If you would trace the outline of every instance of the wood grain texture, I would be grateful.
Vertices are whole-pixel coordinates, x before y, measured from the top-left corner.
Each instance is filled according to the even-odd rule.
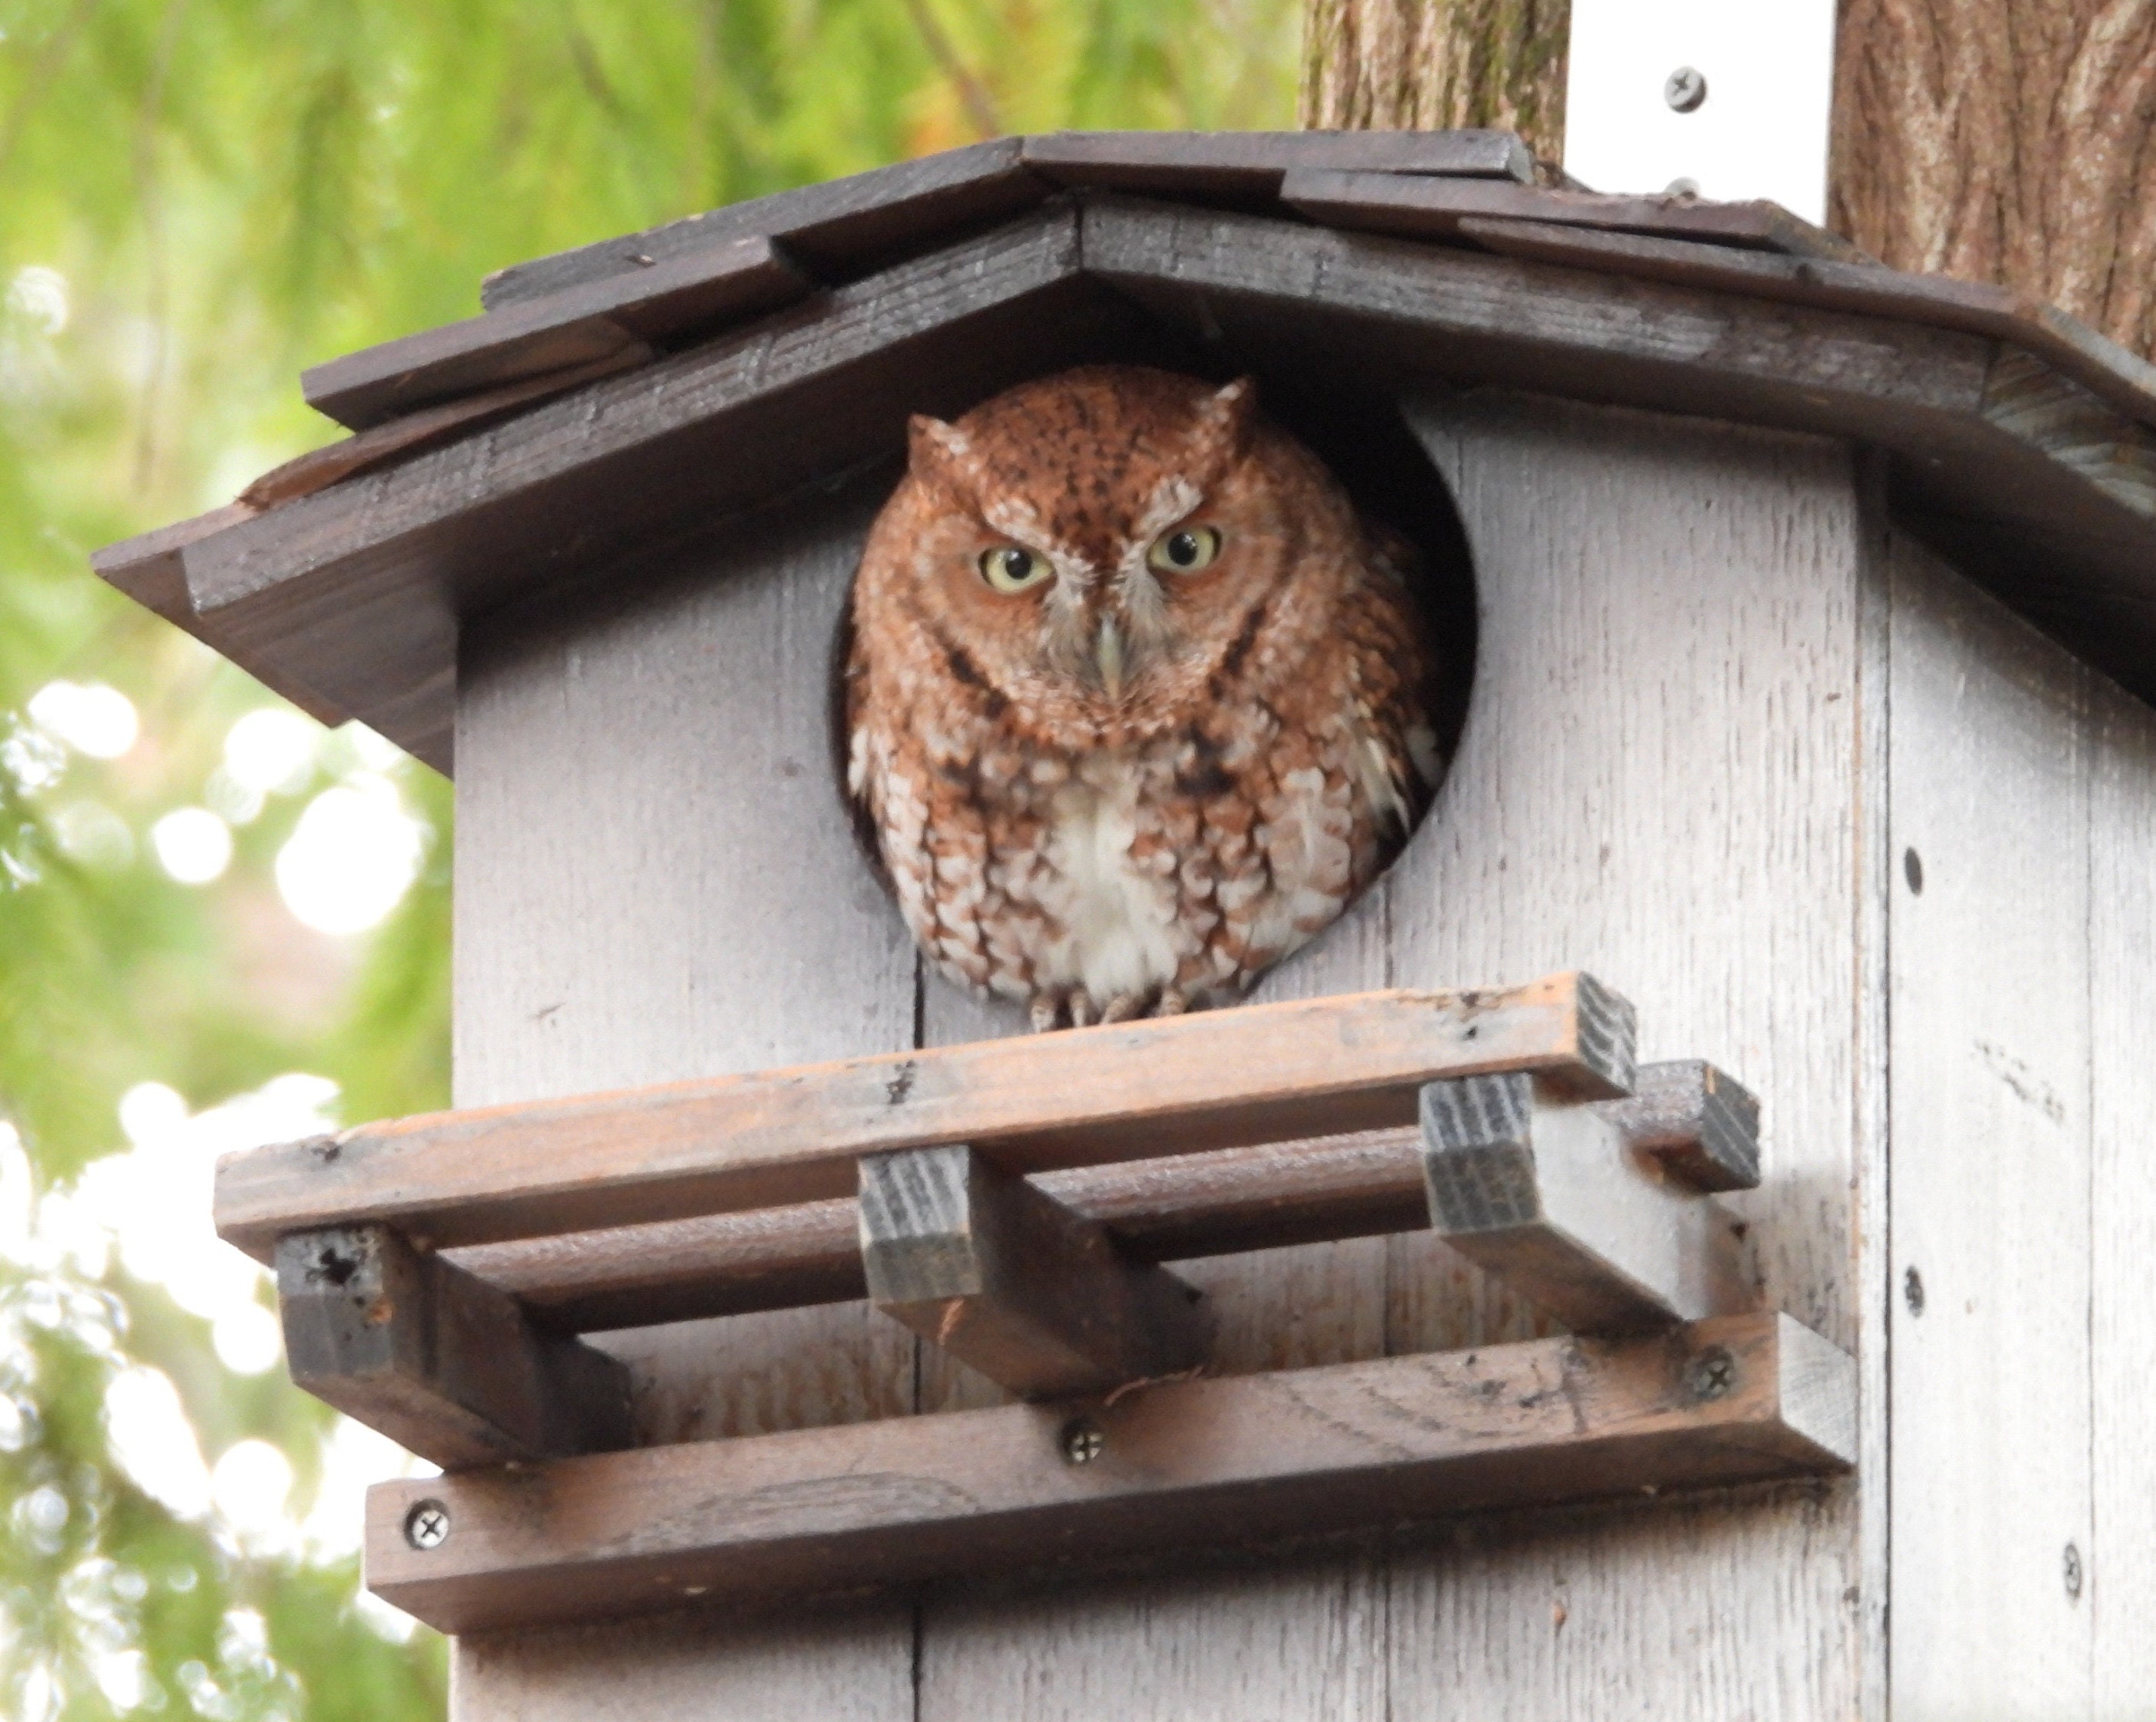
[[[599,591],[572,617],[502,618],[468,642],[460,715],[454,1048],[458,1102],[475,1105],[903,1048],[913,1038],[913,951],[858,855],[827,773],[829,657],[856,545],[881,496],[875,475],[683,548],[623,598]],[[825,1619],[651,1625],[564,1642],[545,1632],[460,1641],[454,1653],[457,1722],[589,1722],[665,1715],[908,1722],[912,1714],[910,1616],[888,1607]],[[689,1439],[899,1414],[911,1404],[910,1338],[858,1304],[609,1335],[598,1341],[629,1365],[642,1441]]]
[[[1223,197],[1269,201],[1279,193],[1284,176],[1313,171],[1358,170],[1372,173],[1519,183],[1531,179],[1534,163],[1525,145],[1509,130],[1460,129],[1433,131],[1310,131],[1284,132],[1070,131],[1026,137],[1022,146],[1027,167],[1060,185],[1123,191],[1199,201]]]
[[[276,1253],[278,1294],[288,1368],[295,1384],[430,1462],[450,1468],[626,1448],[633,1438],[627,1373],[615,1359],[562,1335],[538,1331],[511,1297],[438,1255],[419,1255],[388,1227],[340,1227],[281,1238]]]
[[[1892,570],[1891,812],[1894,848],[1905,857],[1892,899],[1892,1238],[1897,1308],[1892,1335],[1892,1702],[1895,1714],[2091,1714],[2092,1608],[2065,1581],[2068,1545],[2085,1567],[2091,1555],[2090,778],[2087,671],[1915,546],[1898,544]]]
[[[2156,852],[2156,714],[2101,679],[2090,680],[2092,755],[2090,816],[2091,1325],[2092,1547],[2082,1606],[2089,1611],[2093,1663],[2092,1714],[2102,1718],[2132,1716],[2156,1687],[2156,1428],[2149,1415],[2150,1382],[2156,1381],[2156,1315],[2149,1296],[2151,1262],[2156,1262],[2156,1186],[2147,1153],[2151,1118],[2156,1118],[2156,1074],[2139,1027],[2156,1007],[2156,891],[2150,877]]]
[[[1657,1160],[1671,1174],[1701,1191],[1717,1192],[1757,1188],[1759,1180],[1758,1144],[1760,1121],[1758,1099],[1743,1084],[1704,1060],[1673,1060],[1642,1068],[1635,1095],[1602,1110],[1630,1146]]]
[[[820,274],[850,274],[952,230],[1014,215],[1048,197],[1052,187],[1023,168],[1020,139],[1005,137],[746,202],[509,267],[490,275],[482,287],[482,304],[490,311],[696,255],[745,237],[775,239]]]
[[[1306,13],[1297,118],[1304,126],[1387,129],[1441,126],[1491,126],[1519,133],[1540,161],[1555,165],[1563,156],[1570,0],[1317,0]]]
[[[448,1630],[679,1607],[685,1599],[758,1602],[994,1570],[1344,1530],[1532,1499],[1545,1502],[1841,1469],[1854,1451],[1853,1364],[1788,1318],[1769,1314],[1716,1320],[1630,1342],[1569,1339],[1220,1380],[1163,1381],[1085,1412],[1101,1446],[1087,1463],[1065,1456],[1070,1408],[1011,1407],[552,1462],[541,1467],[378,1485],[369,1499],[368,1583],[379,1595]],[[412,1549],[402,1526],[421,1499],[445,1503],[453,1529],[437,1548]]]
[[[1856,1017],[1859,511],[1847,450],[1832,443],[1490,393],[1429,399],[1413,418],[1452,488],[1474,551],[1481,613],[1476,705],[1433,816],[1381,889],[1400,982],[1577,951],[1639,1006],[1645,1058],[1702,1057],[1740,1074],[1761,1102],[1761,1187],[1722,1198],[1755,1226],[1767,1299],[1846,1347],[1856,1336]],[[1674,1719],[1809,1719],[1851,1713],[1859,1690],[1863,1613],[1855,1485],[1496,1528],[1392,1551],[1388,1650],[1392,1720],[1630,1714]],[[1404,1238],[1394,1240],[1390,1322],[1396,1351],[1518,1332],[1522,1316]]]
[[[859,1233],[868,1294],[878,1309],[1008,1391],[1030,1401],[1100,1394],[1131,1382],[1199,1371],[1208,1356],[1209,1325],[1194,1290],[1162,1268],[1125,1258],[1105,1230],[966,1145],[867,1156],[860,1163]]]
[[[1788,254],[1856,260],[1863,256],[1854,246],[1766,201],[1728,202],[1667,197],[1625,197],[1521,184],[1312,168],[1290,172],[1281,187],[1281,201],[1324,225],[1424,238],[1455,236],[1464,218],[1495,218],[1636,232],[1671,239],[1690,239]]]
[[[1743,1227],[1696,1188],[1671,1177],[1646,1156],[1634,1156],[1616,1126],[1590,1108],[1539,1099],[1532,1077],[1502,1075],[1433,1082],[1422,1091],[1424,1173],[1434,1230],[1453,1248],[1574,1333],[1615,1335],[1755,1308],[1758,1293],[1743,1244]]]
[[[1896,266],[2005,282],[2062,306],[2142,353],[2156,342],[2156,225],[2152,225],[2151,141],[2156,136],[2156,14],[2139,3],[2057,5],[2025,11],[1968,0],[1851,0],[1839,9],[1828,207],[1832,224]]]
[[[752,235],[677,259],[382,344],[311,367],[301,374],[302,392],[310,406],[352,428],[362,429],[437,401],[589,364],[645,342],[675,338],[698,328],[751,317],[804,297],[814,284],[764,237]]]
[[[865,1297],[855,1202],[836,1200],[454,1250],[445,1256],[510,1293],[548,1326],[576,1333]],[[1058,1202],[1109,1228],[1122,1251],[1137,1261],[1171,1261],[1428,1228],[1418,1130],[1402,1128],[1041,1174],[1034,1181]],[[1632,1147],[1661,1160],[1696,1187],[1725,1189],[1757,1185],[1757,1110],[1732,1106],[1738,1087],[1709,1065],[1687,1059],[1640,1068],[1635,1098],[1598,1104]]]
[[[974,1144],[1011,1171],[1028,1172],[1402,1125],[1412,1120],[1420,1085],[1436,1078],[1493,1070],[1532,1070],[1568,1091],[1601,1098],[1626,1093],[1634,1074],[1629,1009],[1589,976],[1561,975],[1520,987],[1446,993],[1377,993],[1201,1013],[911,1054],[891,1055],[559,1101],[424,1115],[228,1157],[218,1167],[216,1210],[222,1236],[255,1252],[268,1252],[282,1232],[382,1220],[444,1248],[826,1199],[852,1187],[859,1155],[962,1141]]]

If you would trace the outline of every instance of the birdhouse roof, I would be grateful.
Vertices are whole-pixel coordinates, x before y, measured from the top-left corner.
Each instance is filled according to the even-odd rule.
[[[1605,196],[1541,183],[1521,142],[1506,132],[1073,133],[1004,139],[741,204],[499,271],[482,288],[483,315],[315,366],[302,380],[308,401],[355,433],[265,475],[227,507],[98,552],[97,571],[326,720],[357,717],[444,771],[450,769],[458,628],[465,618],[543,594],[707,523],[892,455],[911,411],[952,414],[1009,383],[1089,359],[1201,351],[1218,365],[1286,366],[1430,386],[1491,386],[1840,436],[1881,450],[1898,517],[2031,620],[2146,698],[2156,682],[2156,370],[2062,314],[2003,289],[1891,270],[1772,204]]]

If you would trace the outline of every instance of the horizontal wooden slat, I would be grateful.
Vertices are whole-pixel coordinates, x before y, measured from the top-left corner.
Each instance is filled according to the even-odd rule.
[[[362,1126],[341,1135],[228,1156],[218,1167],[216,1210],[220,1235],[264,1260],[281,1233],[343,1223],[389,1222],[439,1248],[829,1199],[850,1191],[860,1154],[954,1141],[972,1142],[1009,1170],[1027,1172],[1403,1125],[1413,1119],[1419,1085],[1442,1076],[1532,1069],[1590,1098],[1628,1092],[1633,1076],[1630,1007],[1586,976],[1563,975],[1510,991],[1378,993],[1261,1006],[892,1055],[633,1092],[437,1115]]]
[[[804,297],[814,284],[762,235],[751,235],[470,319],[376,346],[310,368],[301,374],[302,391],[311,407],[357,430],[441,400],[591,364],[641,342],[667,339],[698,326],[749,317]]]
[[[481,300],[490,311],[667,264],[748,236],[774,239],[817,271],[843,279],[965,228],[1015,214],[1063,186],[1107,186],[1166,195],[1270,197],[1288,170],[1312,167],[1527,179],[1533,164],[1526,147],[1510,132],[1471,130],[1430,132],[1069,132],[997,139],[737,204],[501,269],[484,284]]]
[[[482,287],[482,304],[490,311],[674,261],[742,238],[757,236],[778,241],[819,273],[857,274],[861,264],[965,226],[1014,216],[1050,193],[1054,187],[1026,171],[1021,161],[1022,140],[1013,136],[984,142],[735,204],[636,233],[510,266],[490,275]]]
[[[1448,238],[1457,234],[1463,218],[1501,218],[1633,232],[1810,257],[1869,262],[1857,247],[1767,201],[1724,202],[1675,197],[1625,197],[1489,181],[1313,169],[1291,172],[1280,188],[1282,202],[1327,225],[1416,238]]]
[[[1958,331],[2010,341],[2030,351],[2142,423],[2156,417],[2156,368],[2087,325],[2013,289],[1944,275],[1898,271],[1868,260],[1773,257],[1666,237],[1590,229],[1543,220],[1512,221],[1471,216],[1455,224],[1458,233],[1502,254],[1627,276]]]
[[[1278,194],[1285,176],[1306,171],[1358,170],[1373,174],[1458,177],[1524,183],[1533,175],[1532,156],[1515,133],[1469,129],[1437,131],[1376,131],[1266,132],[1070,131],[1026,137],[1022,145],[1025,166],[1058,185],[1118,190],[1167,197],[1270,199]]]
[[[1855,1375],[1851,1360],[1785,1316],[1767,1314],[1714,1320],[1641,1340],[1557,1340],[1241,1377],[1158,1383],[1091,1410],[1077,1430],[1069,1412],[1023,1405],[670,1447],[377,1486],[368,1499],[367,1582],[382,1598],[448,1632],[619,1615],[703,1602],[761,1603],[979,1572],[1347,1531],[1484,1508],[1638,1494],[1845,1468],[1853,1458]],[[447,1510],[447,1535],[436,1547],[414,1548],[403,1527],[429,1502]]]
[[[853,1200],[837,1200],[460,1248],[451,1258],[518,1299],[539,1320],[567,1331],[587,1332],[865,1298]],[[1421,1230],[1429,1225],[1419,1129],[1407,1127],[1040,1173],[1039,1186],[1075,1212],[1107,1227],[1125,1253],[1140,1261],[1172,1262],[1327,1240]],[[1714,1133],[1713,1164],[1748,1151],[1756,1166],[1756,1120],[1745,1128],[1738,1147],[1723,1140],[1735,1127],[1716,1110],[1690,1117],[1685,1109],[1707,1099],[1700,1073],[1718,1077],[1724,1094],[1736,1086],[1708,1065],[1686,1061],[1640,1067],[1634,1098],[1598,1103],[1633,1147],[1671,1161],[1702,1156],[1702,1135]]]

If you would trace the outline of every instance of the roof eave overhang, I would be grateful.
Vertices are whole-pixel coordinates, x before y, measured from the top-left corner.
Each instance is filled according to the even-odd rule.
[[[1008,383],[1090,358],[1141,354],[1167,336],[1235,361],[1298,353],[1364,362],[1404,386],[1491,386],[1836,436],[1887,450],[1904,509],[1980,582],[2143,698],[2156,694],[2156,443],[2140,419],[2156,414],[2143,367],[2071,324],[1978,290],[1862,265],[1688,245],[1514,222],[1466,235],[1481,248],[1314,225],[1301,218],[1067,191],[1009,218],[671,353],[634,352],[595,378],[259,514],[224,511],[100,552],[100,571],[321,717],[356,716],[444,771],[450,769],[459,626],[507,601],[536,599],[621,557],[899,450],[909,412],[954,413]]]

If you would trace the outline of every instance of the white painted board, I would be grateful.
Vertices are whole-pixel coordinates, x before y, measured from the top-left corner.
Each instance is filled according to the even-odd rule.
[[[1563,164],[1569,173],[1599,192],[1659,193],[1683,180],[1711,200],[1770,199],[1810,221],[1824,219],[1835,23],[1834,0],[1572,0]],[[1690,112],[1678,112],[1666,98],[1666,84],[1679,68],[1690,68],[1705,79],[1705,98]]]

